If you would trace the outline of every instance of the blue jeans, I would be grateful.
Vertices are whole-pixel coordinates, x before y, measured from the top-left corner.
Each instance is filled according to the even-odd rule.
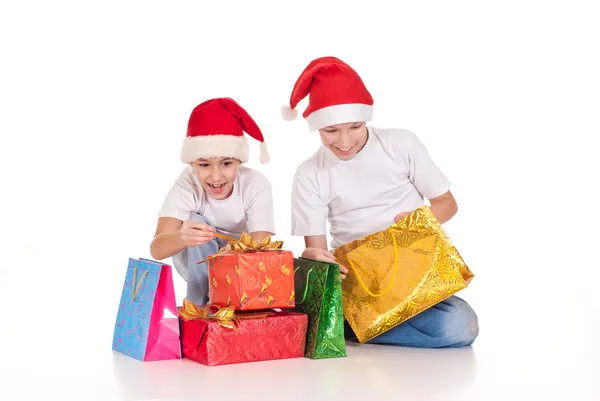
[[[187,283],[187,291],[186,298],[197,305],[205,305],[209,302],[208,293],[208,261],[198,265],[197,262],[205,259],[219,250],[221,245],[218,239],[216,238],[211,241],[199,246],[186,248],[172,257],[174,267]],[[206,224],[214,226],[201,216],[193,212],[190,216],[190,220]]]
[[[467,302],[456,296],[451,297],[433,306],[408,320],[367,342],[369,344],[377,344],[426,348],[458,348],[472,345],[479,333],[478,320],[477,316]],[[352,341],[354,336],[349,325],[346,324],[347,335]]]

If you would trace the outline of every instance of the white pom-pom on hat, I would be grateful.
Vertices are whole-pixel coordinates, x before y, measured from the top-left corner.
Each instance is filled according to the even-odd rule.
[[[297,109],[293,109],[289,106],[288,105],[284,105],[281,109],[281,114],[283,119],[287,121],[291,121],[295,120],[298,116],[298,112]]]
[[[264,164],[264,163],[268,163],[270,160],[266,143],[264,141],[260,143],[260,162]]]

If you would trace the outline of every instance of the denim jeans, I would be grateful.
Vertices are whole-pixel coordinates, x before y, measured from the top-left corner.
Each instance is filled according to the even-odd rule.
[[[467,302],[456,296],[452,296],[367,342],[369,344],[377,344],[426,348],[442,348],[447,347],[458,348],[472,345],[479,333],[478,321],[477,316]],[[353,341],[357,341],[350,327],[346,322],[346,337]]]
[[[218,251],[222,245],[216,237],[211,241],[199,246],[186,248],[172,257],[174,267],[177,271],[187,283],[187,291],[186,298],[197,305],[205,305],[209,302],[208,291],[208,261],[198,265],[197,262],[205,259]],[[212,224],[196,213],[191,213],[190,220],[214,226]]]

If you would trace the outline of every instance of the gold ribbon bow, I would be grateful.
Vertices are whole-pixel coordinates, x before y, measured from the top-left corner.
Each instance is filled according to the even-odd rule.
[[[203,308],[201,308],[185,298],[183,302],[183,307],[178,308],[180,316],[186,321],[196,319],[204,319],[217,320],[221,326],[227,328],[235,330],[239,328],[239,319],[264,318],[272,314],[271,312],[253,313],[247,313],[240,315],[235,315],[235,310],[233,306],[222,308],[213,305],[209,305]],[[211,312],[217,310],[213,313]]]
[[[201,264],[224,253],[231,251],[235,253],[240,253],[264,251],[269,251],[280,250],[283,245],[283,241],[272,241],[270,236],[265,237],[259,244],[250,234],[243,232],[239,241],[235,238],[221,233],[215,232],[213,236],[227,240],[228,244],[220,251],[197,263],[197,264]]]

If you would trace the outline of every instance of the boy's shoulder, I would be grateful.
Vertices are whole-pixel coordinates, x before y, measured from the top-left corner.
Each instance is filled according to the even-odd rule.
[[[270,182],[266,175],[258,171],[244,165],[240,165],[238,169],[238,175],[242,188],[262,187],[262,188],[271,186]]]
[[[315,153],[300,163],[296,169],[296,176],[303,175],[303,176],[312,175],[316,175],[318,170],[323,167],[324,163],[324,156],[323,154],[324,148],[322,145]]]
[[[385,152],[396,158],[400,157],[404,157],[408,154],[412,153],[419,145],[420,141],[416,134],[411,130],[399,128],[380,128],[370,127],[370,132],[374,134],[378,139],[381,144],[381,149]]]
[[[415,133],[409,130],[400,128],[389,128],[369,127],[370,131],[382,141],[384,142],[403,143],[407,143],[411,141],[415,137],[416,137]]]
[[[183,188],[191,189],[198,189],[199,185],[192,166],[186,166],[181,172],[179,176],[176,181],[177,185]]]

